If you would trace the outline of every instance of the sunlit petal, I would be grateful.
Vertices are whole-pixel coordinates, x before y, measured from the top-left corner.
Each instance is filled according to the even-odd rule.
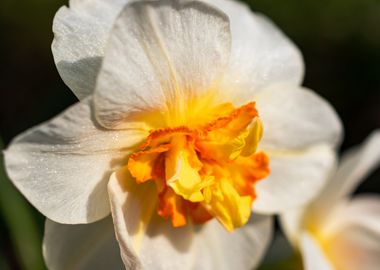
[[[192,243],[194,235],[192,226],[180,228],[173,228],[170,222],[157,216],[155,210],[157,201],[154,194],[156,188],[150,183],[145,183],[143,187],[137,185],[132,178],[129,178],[127,168],[112,175],[108,187],[110,198],[112,213],[116,231],[117,238],[120,245],[122,258],[127,269],[138,269],[141,267],[148,269],[168,270],[173,269],[190,269],[195,259],[191,250],[195,246],[190,243]]]
[[[254,93],[264,90],[269,86],[279,83],[285,83],[295,87],[303,81],[304,67],[302,56],[298,49],[281,31],[278,27],[262,14],[253,13],[247,5],[238,1],[224,0],[207,0],[207,2],[216,6],[225,12],[230,19],[232,44],[230,64],[223,82],[227,89],[231,91],[236,100],[244,103]]]
[[[260,147],[265,150],[278,149],[285,149],[301,150],[312,145],[324,144],[334,146],[340,143],[343,129],[341,122],[337,114],[329,103],[313,92],[306,89],[295,87],[291,87],[284,85],[276,85],[255,96],[259,112],[263,123],[264,135]]]
[[[136,2],[125,7],[116,21],[111,33],[103,65],[97,83],[95,94],[95,99],[97,118],[103,126],[111,128],[129,126],[127,121],[142,112],[173,110],[176,117],[180,117],[186,107],[185,102],[203,94],[213,87],[221,77],[229,58],[231,39],[230,41],[229,23],[226,15],[201,2],[161,1],[153,2]]]
[[[110,210],[106,188],[111,170],[120,163],[125,156],[130,152],[129,148],[139,142],[146,133],[139,131],[126,131],[118,132],[108,131],[98,125],[92,118],[91,100],[88,99],[80,103],[75,104],[60,115],[46,123],[31,129],[15,138],[5,153],[5,161],[8,174],[16,186],[36,208],[49,218],[57,222],[73,224],[78,223],[86,223],[98,220],[108,215]]]
[[[95,87],[96,78],[100,68],[109,31],[110,31],[114,21],[124,5],[129,0],[96,0],[92,1],[76,0],[71,0],[68,7],[64,6],[56,13],[53,24],[54,40],[52,46],[53,55],[58,70],[62,78],[78,98],[82,99],[91,94]]]
[[[268,151],[270,162],[271,172],[265,180],[258,182],[256,186],[257,198],[253,205],[254,209],[260,213],[274,213],[279,212],[296,207],[300,207],[315,198],[328,180],[329,175],[334,167],[335,157],[334,151],[329,146],[319,146],[302,151],[284,151],[274,152]]]

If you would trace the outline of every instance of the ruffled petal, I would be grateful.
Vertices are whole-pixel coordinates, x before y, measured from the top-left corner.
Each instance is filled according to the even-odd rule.
[[[111,204],[112,214],[115,226],[116,235],[120,246],[122,258],[127,269],[146,269],[159,270],[190,269],[195,259],[191,250],[194,235],[192,226],[188,226],[180,228],[173,228],[170,221],[163,219],[156,214],[157,200],[156,187],[150,181],[143,184],[138,184],[129,176],[127,168],[123,168],[111,176],[108,187]]]
[[[105,0],[94,0],[90,1],[78,0],[70,0],[70,7],[61,7],[55,16],[53,24],[54,40],[52,46],[52,51],[57,68],[63,80],[80,100],[92,93],[95,87],[96,78],[99,71],[104,53],[104,48],[110,31],[114,21],[124,5],[129,1],[127,0],[115,0],[111,1]]]
[[[295,86],[300,84],[303,80],[304,66],[302,56],[298,49],[269,19],[262,15],[251,11],[247,5],[238,1],[224,0],[207,0],[207,2],[216,6],[228,15],[230,20],[232,45],[230,63],[226,71],[224,81],[225,86],[236,98],[244,103],[251,94],[262,90],[271,85],[279,83],[285,83]]]
[[[252,215],[248,223],[232,232],[228,232],[218,223],[214,220],[200,226],[196,236],[196,256],[196,260],[193,269],[207,270],[210,269],[227,270],[232,269],[254,269],[263,257],[267,249],[272,238],[272,232],[273,226],[272,221],[272,217]]]
[[[108,131],[101,127],[93,120],[91,100],[87,99],[82,102],[76,104],[49,122],[33,128],[15,138],[5,152],[5,162],[8,175],[15,185],[32,204],[47,217],[57,222],[70,224],[94,222],[108,215],[110,211],[106,186],[112,170],[120,160],[126,157],[131,152],[129,148],[139,142],[147,133],[139,131]]]
[[[125,7],[119,16],[112,30],[95,92],[95,101],[97,118],[104,127],[119,128],[130,126],[130,122],[144,112],[174,113],[180,115],[182,110],[186,109],[185,104],[193,99],[210,92],[214,89],[218,89],[215,84],[219,81],[228,62],[230,50],[230,39],[229,22],[227,16],[223,13],[202,2],[167,0],[163,1],[151,1],[135,2]]]
[[[67,225],[56,223],[48,219],[45,224],[45,232],[43,246],[43,253],[47,267],[52,270],[79,269],[85,270],[102,269],[123,270],[124,266],[120,256],[120,250],[114,234],[112,219],[109,217],[105,219],[91,224],[81,225]]]
[[[328,178],[335,164],[335,153],[329,146],[321,145],[301,151],[279,151],[277,152],[265,151],[269,155],[271,172],[269,176],[256,184],[256,189],[257,197],[253,205],[254,211],[261,213],[277,213],[292,208],[301,206],[309,202],[316,197],[328,180]]]

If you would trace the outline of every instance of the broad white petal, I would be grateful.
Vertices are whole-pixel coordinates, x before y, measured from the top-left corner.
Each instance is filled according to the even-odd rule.
[[[300,243],[300,238],[302,234],[303,228],[306,212],[308,210],[307,207],[296,207],[298,208],[294,208],[286,210],[281,213],[279,217],[281,228],[287,238],[294,247],[298,247]]]
[[[376,130],[370,135],[361,146],[352,149],[343,155],[342,160],[335,175],[325,188],[320,197],[320,202],[323,204],[328,204],[335,200],[338,200],[352,193],[363,180],[380,165],[380,130]]]
[[[335,269],[324,253],[319,244],[310,234],[304,233],[301,238],[301,253],[302,253],[304,269],[307,270],[333,270]],[[356,269],[362,269],[361,267]]]
[[[326,226],[335,226],[335,234],[329,239],[328,250],[329,254],[334,261],[337,269],[354,270],[358,269],[365,270],[378,270],[380,263],[380,196],[362,196],[349,202],[345,208],[342,208],[341,213],[332,218]]]
[[[156,206],[157,194],[153,183],[148,183],[141,185],[137,185],[129,175],[127,169],[122,169],[112,175],[108,186],[111,204],[112,214],[117,238],[119,242],[124,263],[127,269],[146,269],[159,270],[192,269],[191,266],[196,258],[191,251],[194,233],[192,226],[188,226],[181,228],[173,229],[171,223],[167,220],[163,220],[155,214]]]
[[[186,109],[187,101],[213,89],[218,89],[215,85],[219,80],[229,59],[230,47],[230,40],[229,21],[225,14],[201,2],[169,0],[162,1],[151,1],[135,2],[125,7],[118,18],[111,33],[103,63],[99,76],[95,92],[95,104],[98,121],[105,127],[124,127],[125,122],[142,112],[152,112],[167,113],[168,107],[174,108],[176,112]]]
[[[96,78],[100,68],[104,52],[104,48],[110,31],[114,21],[124,5],[129,1],[127,0],[93,0],[89,1],[83,0],[70,0],[70,7],[61,7],[55,16],[53,24],[54,40],[52,46],[52,51],[57,68],[63,80],[80,100],[93,92],[95,85]]]
[[[269,19],[262,15],[251,11],[247,5],[238,1],[224,0],[208,0],[206,1],[218,7],[229,16],[231,27],[231,35],[232,43],[230,64],[226,72],[224,80],[228,89],[243,101],[246,101],[249,96],[254,92],[260,91],[273,84],[280,83],[287,83],[294,86],[299,84],[303,81],[304,67],[302,56],[298,49]]]
[[[328,177],[335,164],[335,153],[331,148],[325,145],[320,145],[304,150],[291,152],[289,151],[280,151],[276,152],[270,151],[266,151],[270,159],[270,173],[268,177],[258,182],[256,185],[257,198],[253,205],[254,211],[258,211],[258,213],[276,213],[306,204],[316,197],[328,179]]]
[[[255,98],[264,127],[264,135],[259,147],[269,154],[271,171],[269,176],[257,184],[258,199],[254,204],[254,208],[261,212],[275,212],[304,204],[315,198],[328,180],[335,163],[335,156],[333,148],[341,139],[342,127],[339,119],[331,106],[311,91],[297,88],[278,85],[258,94]]]
[[[43,246],[43,253],[47,267],[51,270],[81,269],[82,270],[104,269],[119,270],[125,269],[120,256],[120,250],[115,237],[111,216],[100,221],[94,223],[82,225],[67,225],[56,223],[46,219],[45,228],[45,232]]]
[[[254,99],[257,103],[257,107],[264,126],[264,133],[262,141],[260,143],[260,147],[267,150],[284,149],[302,149],[316,144],[325,143],[334,146],[340,142],[342,135],[342,124],[337,114],[328,102],[309,90],[296,87],[291,87],[284,85],[277,85],[255,96]]]
[[[200,226],[196,236],[196,256],[195,265],[192,269],[206,270],[213,269],[223,270],[236,269],[254,269],[263,257],[267,249],[272,238],[272,233],[273,226],[272,221],[272,217],[268,216],[263,216],[253,215],[247,224],[240,228],[232,232],[227,232],[217,221],[211,221],[206,224]]]
[[[140,141],[147,134],[134,131],[127,131],[119,132],[106,130],[98,125],[92,118],[91,100],[88,99],[71,107],[61,114],[50,121],[29,130],[15,138],[5,152],[5,162],[8,175],[15,185],[32,204],[47,217],[57,222],[71,224],[92,222],[100,219],[108,215],[110,211],[107,192],[107,182],[112,169],[118,162],[120,158],[124,158],[129,152],[128,148]]]
[[[254,215],[246,225],[231,233],[226,231],[216,220],[196,227],[189,225],[183,228],[174,229],[170,223],[155,214],[156,208],[156,193],[154,185],[137,185],[129,177],[125,168],[111,176],[109,188],[112,212],[117,236],[122,252],[123,259],[127,268],[132,267],[148,269],[230,269],[234,267],[238,269],[251,269],[257,265],[266,250],[272,235],[272,218]]]

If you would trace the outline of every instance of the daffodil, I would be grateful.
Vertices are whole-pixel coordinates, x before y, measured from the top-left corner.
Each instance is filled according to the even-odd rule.
[[[252,269],[263,255],[271,235],[271,217],[251,214],[271,214],[306,203],[317,194],[334,162],[334,148],[340,139],[341,127],[339,119],[328,103],[311,91],[300,87],[303,75],[303,61],[298,49],[264,16],[252,13],[245,5],[230,1],[141,1],[129,3],[122,0],[75,0],[58,11],[53,26],[55,37],[52,48],[57,67],[64,81],[81,101],[50,121],[26,132],[15,139],[5,153],[7,171],[14,183],[36,208],[49,218],[46,225],[44,252],[48,266],[55,269],[90,268],[103,267],[107,261],[113,268],[121,264],[110,255],[112,249],[116,254],[118,241],[123,262],[127,269]],[[117,243],[112,232],[112,222],[116,231]]]
[[[331,176],[329,181],[317,198],[305,207],[290,210],[285,212],[281,217],[283,227],[292,244],[299,249],[303,257],[303,262],[305,270],[374,270],[379,268],[380,262],[380,197],[376,195],[358,195],[350,199],[350,195],[369,174],[380,165],[380,131],[375,131],[361,146],[350,150],[344,154],[339,166]]]

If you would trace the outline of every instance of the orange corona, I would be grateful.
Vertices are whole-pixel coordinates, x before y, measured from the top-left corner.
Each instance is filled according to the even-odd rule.
[[[182,126],[153,130],[141,146],[140,150],[130,155],[128,163],[128,169],[134,179],[140,184],[149,181],[154,181],[157,187],[158,205],[157,212],[161,217],[170,218],[173,226],[178,227],[186,225],[190,220],[196,224],[201,224],[213,218],[217,219],[227,230],[231,231],[243,225],[248,221],[253,203],[256,197],[255,190],[255,183],[269,174],[269,160],[266,154],[256,150],[262,135],[262,125],[254,103],[252,102],[236,109],[231,104],[227,103],[220,106],[224,114],[207,123],[194,126]]]

